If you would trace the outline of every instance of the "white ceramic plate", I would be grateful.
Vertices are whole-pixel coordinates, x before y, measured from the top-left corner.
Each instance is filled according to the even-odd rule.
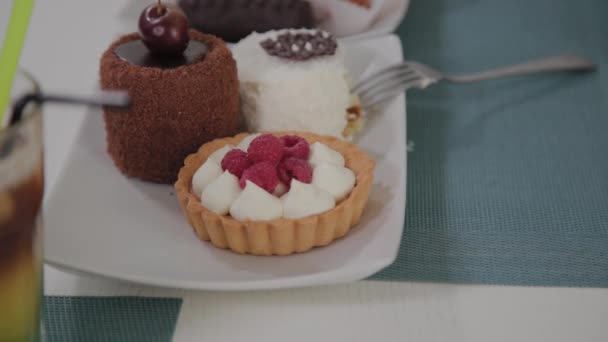
[[[283,257],[261,257],[238,255],[198,240],[179,209],[172,186],[151,184],[127,178],[118,172],[106,152],[104,127],[101,112],[93,111],[85,118],[62,171],[48,196],[45,208],[45,260],[50,264],[70,270],[85,272],[129,281],[167,287],[216,290],[240,290],[296,287],[352,281],[364,278],[391,264],[397,255],[404,222],[406,175],[406,129],[405,102],[402,95],[391,103],[381,112],[369,119],[366,131],[357,142],[378,162],[369,204],[359,225],[344,238],[325,248],[315,249],[307,253]],[[381,66],[399,62],[403,59],[400,41],[395,35],[379,38],[345,43],[349,66],[355,76],[371,64]]]

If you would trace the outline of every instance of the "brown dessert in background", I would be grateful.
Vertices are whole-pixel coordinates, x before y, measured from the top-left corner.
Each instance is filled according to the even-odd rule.
[[[253,32],[265,32],[271,30],[289,28],[314,28],[314,18],[311,4],[304,0],[272,0],[262,1],[240,0],[180,0],[178,4],[186,14],[192,27],[204,32],[216,35],[230,42],[236,42]]]
[[[200,145],[217,138],[236,134],[239,108],[239,87],[235,62],[230,51],[221,39],[190,29],[190,39],[205,44],[208,50],[195,62],[190,61],[182,65],[169,65],[165,67],[155,64],[148,66],[134,64],[116,54],[117,47],[140,39],[137,33],[128,34],[115,41],[102,55],[100,69],[101,86],[105,89],[127,89],[132,99],[132,107],[127,111],[105,110],[104,117],[107,135],[108,151],[117,166],[125,175],[139,178],[143,180],[162,183],[173,183],[186,155],[196,151]]]

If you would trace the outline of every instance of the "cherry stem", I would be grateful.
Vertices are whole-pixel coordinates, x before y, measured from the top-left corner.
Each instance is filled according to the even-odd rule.
[[[158,16],[159,14],[159,17],[162,13],[162,7],[161,0],[158,0],[157,3],[156,10]]]

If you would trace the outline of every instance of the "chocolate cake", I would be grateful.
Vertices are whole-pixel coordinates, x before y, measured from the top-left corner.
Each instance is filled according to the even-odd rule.
[[[137,33],[128,34],[115,41],[103,54],[100,67],[101,86],[105,89],[127,89],[132,99],[132,107],[127,111],[122,111],[106,109],[104,113],[108,151],[118,168],[126,175],[153,182],[166,183],[174,182],[186,156],[194,152],[203,144],[216,138],[234,135],[237,129],[237,120],[239,109],[239,86],[235,62],[230,51],[221,39],[190,29],[190,44],[179,61],[162,62],[147,53]]]
[[[265,32],[270,30],[288,28],[313,28],[314,22],[312,7],[308,1],[300,0],[180,0],[178,4],[186,14],[192,27],[204,32],[216,35],[230,42],[236,42],[245,37],[252,32]]]

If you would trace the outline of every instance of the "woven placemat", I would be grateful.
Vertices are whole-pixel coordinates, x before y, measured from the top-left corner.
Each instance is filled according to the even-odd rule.
[[[80,297],[46,296],[44,306],[44,320],[46,341],[51,342],[111,342],[120,342],[125,341],[167,342],[171,341],[183,299],[173,298],[126,297]]]
[[[560,52],[573,52],[587,56],[599,64],[599,71],[587,75],[557,74],[526,77],[467,85],[438,84],[427,89],[408,91],[408,137],[414,144],[414,151],[409,154],[408,167],[406,225],[398,261],[372,278],[387,280],[406,280],[491,284],[608,287],[608,19],[608,1],[508,0],[463,1],[443,0],[415,0],[399,32],[403,40],[406,58],[424,62],[447,72],[475,71]]]

